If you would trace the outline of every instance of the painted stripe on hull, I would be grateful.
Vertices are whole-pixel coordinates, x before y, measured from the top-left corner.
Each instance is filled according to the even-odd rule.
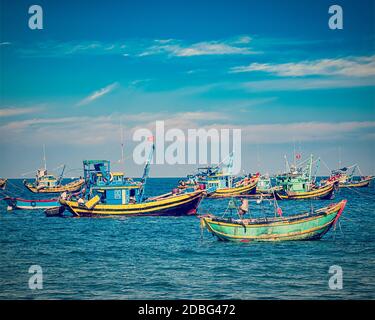
[[[12,207],[14,209],[31,210],[40,209],[46,209],[58,207],[61,205],[57,199],[50,200],[52,199],[38,200],[30,200],[14,198],[4,198],[8,205]]]

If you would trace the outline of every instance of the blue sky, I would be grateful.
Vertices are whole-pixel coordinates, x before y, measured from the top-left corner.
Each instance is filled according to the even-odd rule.
[[[373,1],[126,1],[37,1],[1,1],[0,18],[0,145],[2,152],[0,176],[15,177],[35,169],[41,164],[42,144],[46,144],[48,165],[51,169],[65,162],[71,168],[81,168],[82,160],[88,158],[105,158],[116,160],[120,158],[120,124],[125,130],[126,173],[140,176],[142,168],[134,164],[131,156],[134,145],[130,140],[133,128],[152,127],[156,120],[165,120],[169,128],[242,128],[242,164],[245,171],[279,172],[284,167],[283,156],[292,153],[294,144],[305,156],[312,152],[322,158],[329,168],[337,167],[339,156],[343,164],[358,163],[364,172],[374,174],[375,105],[375,6]],[[44,30],[28,29],[28,7],[32,4],[41,4],[44,14]],[[341,5],[344,12],[344,30],[328,29],[328,7],[333,4]],[[168,166],[154,165],[151,176],[181,176],[192,170],[194,166]],[[328,173],[323,165],[321,173]]]

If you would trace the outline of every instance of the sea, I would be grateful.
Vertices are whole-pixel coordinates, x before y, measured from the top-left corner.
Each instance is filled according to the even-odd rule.
[[[22,210],[7,211],[7,204],[0,200],[0,299],[375,299],[375,189],[371,186],[367,188],[351,189],[340,189],[333,200],[278,201],[284,215],[288,215],[310,211],[342,199],[349,201],[335,230],[331,229],[321,240],[262,243],[235,243],[219,241],[200,226],[197,216],[174,217],[59,218],[47,218],[41,210],[32,211]],[[168,192],[176,186],[180,178],[149,178],[145,192],[150,196]],[[211,213],[222,216],[228,205],[228,199],[204,199],[199,208],[199,214]],[[273,201],[264,200],[260,203],[250,201],[250,212],[252,216],[274,216]],[[22,186],[22,180],[10,179],[6,193],[25,198],[39,198]],[[38,287],[33,286],[37,269],[39,277]],[[334,281],[338,274],[342,280],[342,285]]]

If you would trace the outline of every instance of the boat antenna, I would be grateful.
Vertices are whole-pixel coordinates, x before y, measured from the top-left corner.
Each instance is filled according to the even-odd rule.
[[[313,154],[310,155],[309,170],[309,176],[308,178],[310,184],[312,177],[312,172],[313,158]]]
[[[296,142],[294,137],[293,140],[293,148],[294,162],[294,166],[296,169]]]
[[[46,159],[45,144],[43,144],[43,157],[44,165],[44,169],[47,170]]]
[[[121,146],[121,162],[123,166],[124,171],[125,171],[124,158],[124,137],[122,123],[122,119],[120,119],[120,136],[121,142],[120,140]]]
[[[143,175],[141,179],[141,185],[139,193],[139,197],[141,202],[143,201],[144,197],[144,190],[148,176],[149,176],[150,166],[155,148],[154,137],[152,136],[148,138],[148,141],[152,142],[152,146],[145,165]]]
[[[285,172],[289,172],[290,170],[290,168],[287,157],[288,156],[284,155],[285,163]]]
[[[339,160],[338,161],[339,167],[340,169],[342,165],[341,156],[341,146],[339,146],[338,149],[338,154]]]

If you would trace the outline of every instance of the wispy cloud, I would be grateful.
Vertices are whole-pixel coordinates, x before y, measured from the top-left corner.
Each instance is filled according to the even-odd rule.
[[[249,81],[241,84],[242,88],[251,92],[259,92],[282,91],[292,91],[315,90],[324,90],[340,88],[369,87],[375,86],[375,79],[370,77],[364,78],[288,78],[267,80],[253,81]]]
[[[314,122],[273,123],[253,124],[238,124],[238,118],[243,115],[230,113],[229,111],[196,111],[194,112],[181,112],[173,114],[165,112],[144,112],[137,114],[118,113],[107,116],[91,117],[92,116],[77,117],[79,116],[60,118],[36,118],[19,121],[12,121],[0,127],[0,135],[11,142],[16,140],[26,144],[38,144],[42,141],[67,145],[100,145],[118,142],[120,129],[120,118],[126,119],[125,137],[129,142],[135,129],[140,128],[147,128],[155,131],[155,120],[165,120],[165,129],[177,128],[183,130],[187,134],[188,129],[242,129],[242,143],[249,143],[278,144],[289,143],[298,135],[298,140],[302,142],[352,141],[365,140],[373,140],[375,136],[375,121]],[[63,135],[65,140],[60,140]],[[100,131],[100,136],[96,133]],[[76,139],[77,135],[81,139]]]
[[[277,64],[265,63],[252,63],[247,66],[238,66],[230,69],[230,73],[251,72],[259,71],[271,73],[280,76],[288,76],[295,77],[317,75],[321,75],[328,76],[335,75],[355,77],[360,77],[375,76],[375,55],[371,56],[366,56],[352,57],[333,59],[324,59],[308,61],[297,62]]]
[[[148,48],[143,52],[138,55],[141,56],[146,56],[166,53],[170,56],[177,57],[190,57],[194,56],[217,55],[246,55],[258,53],[246,46],[239,46],[250,43],[250,38],[243,38],[242,41],[237,39],[237,42],[227,41],[207,41],[189,44],[185,44],[181,42],[171,41],[166,44],[162,44],[154,45]]]
[[[94,92],[79,102],[78,101],[77,106],[87,105],[88,104],[105,95],[112,91],[119,86],[117,82],[115,82]]]
[[[128,57],[141,57],[155,55],[165,54],[171,57],[184,57],[212,55],[246,55],[258,53],[253,50],[249,45],[253,39],[248,36],[240,36],[234,38],[219,40],[210,40],[192,43],[187,41],[175,39],[128,39],[125,41],[103,42],[99,41],[63,42],[50,41],[33,44],[17,49],[17,51],[20,55],[30,57],[69,57],[77,55],[118,55]]]
[[[21,115],[35,113],[40,111],[44,108],[40,107],[22,108],[12,107],[8,107],[6,108],[0,108],[0,117],[8,117]]]
[[[9,45],[12,43],[10,42],[0,42],[0,46],[4,46]]]

